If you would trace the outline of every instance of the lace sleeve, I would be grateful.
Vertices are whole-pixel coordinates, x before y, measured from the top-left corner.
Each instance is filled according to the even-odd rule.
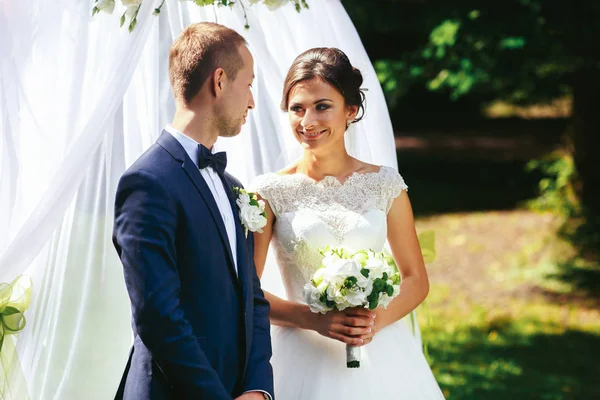
[[[251,184],[251,190],[257,193],[263,199],[268,203],[276,218],[280,217],[279,216],[279,210],[277,198],[279,197],[278,193],[279,191],[277,187],[276,175],[271,173],[258,176]]]
[[[385,172],[383,175],[383,179],[382,196],[385,201],[386,205],[385,210],[387,215],[389,211],[395,198],[397,198],[403,191],[407,191],[408,187],[405,182],[402,176],[398,172],[391,168],[385,168]]]

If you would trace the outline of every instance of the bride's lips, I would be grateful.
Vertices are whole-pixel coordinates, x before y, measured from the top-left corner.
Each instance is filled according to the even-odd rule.
[[[311,132],[298,131],[299,134],[303,137],[307,139],[312,140],[316,139],[322,136],[327,130],[325,130],[327,129],[319,131]]]

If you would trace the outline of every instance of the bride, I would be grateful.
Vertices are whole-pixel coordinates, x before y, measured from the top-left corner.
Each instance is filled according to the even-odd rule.
[[[304,154],[298,161],[276,173],[262,175],[255,180],[254,188],[266,204],[268,222],[262,234],[255,234],[255,263],[260,277],[272,242],[288,299],[265,293],[271,304],[270,318],[273,324],[273,363],[276,398],[288,400],[327,400],[333,398],[356,399],[443,399],[442,394],[415,338],[401,319],[417,307],[427,296],[429,284],[414,226],[414,219],[404,180],[393,168],[368,164],[350,156],[346,151],[344,139],[347,128],[364,116],[364,96],[360,88],[363,80],[360,71],[352,66],[344,52],[334,48],[313,48],[298,56],[292,65],[285,80],[281,108],[288,113],[292,133],[303,148]],[[321,314],[312,313],[303,299],[302,289],[320,263],[319,247],[342,245],[352,249],[382,250],[387,239],[402,278],[400,295],[385,309],[370,310],[355,308]],[[346,369],[345,344],[362,347],[361,368]]]

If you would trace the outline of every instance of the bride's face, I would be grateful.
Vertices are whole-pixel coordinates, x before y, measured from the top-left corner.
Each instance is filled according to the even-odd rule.
[[[290,92],[288,102],[288,113],[290,125],[296,138],[305,149],[312,150],[319,148],[337,146],[344,146],[344,137],[347,121],[355,118],[358,108],[354,106],[346,106],[343,96],[333,86],[322,80],[316,78],[314,79],[300,82],[295,85]]]

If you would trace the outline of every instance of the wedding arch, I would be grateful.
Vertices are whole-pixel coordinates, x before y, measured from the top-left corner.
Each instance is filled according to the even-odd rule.
[[[259,174],[280,169],[295,157],[298,151],[279,105],[284,76],[294,58],[309,47],[338,46],[364,74],[368,108],[365,119],[354,128],[349,145],[351,153],[366,161],[397,168],[392,128],[384,98],[372,65],[352,23],[339,0],[308,1],[308,7],[297,13],[297,1],[251,0],[225,7],[213,6],[198,7],[196,3],[166,0],[155,17],[160,1],[118,0],[113,14],[92,11],[99,2],[34,0],[0,3],[0,230],[0,282],[8,282],[25,273],[32,283],[26,327],[16,335],[5,336],[0,361],[0,389],[5,399],[107,399],[113,397],[131,346],[130,309],[122,275],[122,269],[111,242],[114,192],[120,175],[157,137],[174,112],[167,71],[168,48],[185,26],[198,21],[215,21],[242,32],[255,59],[256,79],[253,91],[257,105],[239,137],[219,141],[216,145],[230,153],[228,170],[246,184]],[[137,3],[134,29],[119,26],[120,15],[128,10],[123,4]],[[264,279],[265,287],[277,290],[276,274],[270,272]],[[132,11],[124,23],[131,23]]]

